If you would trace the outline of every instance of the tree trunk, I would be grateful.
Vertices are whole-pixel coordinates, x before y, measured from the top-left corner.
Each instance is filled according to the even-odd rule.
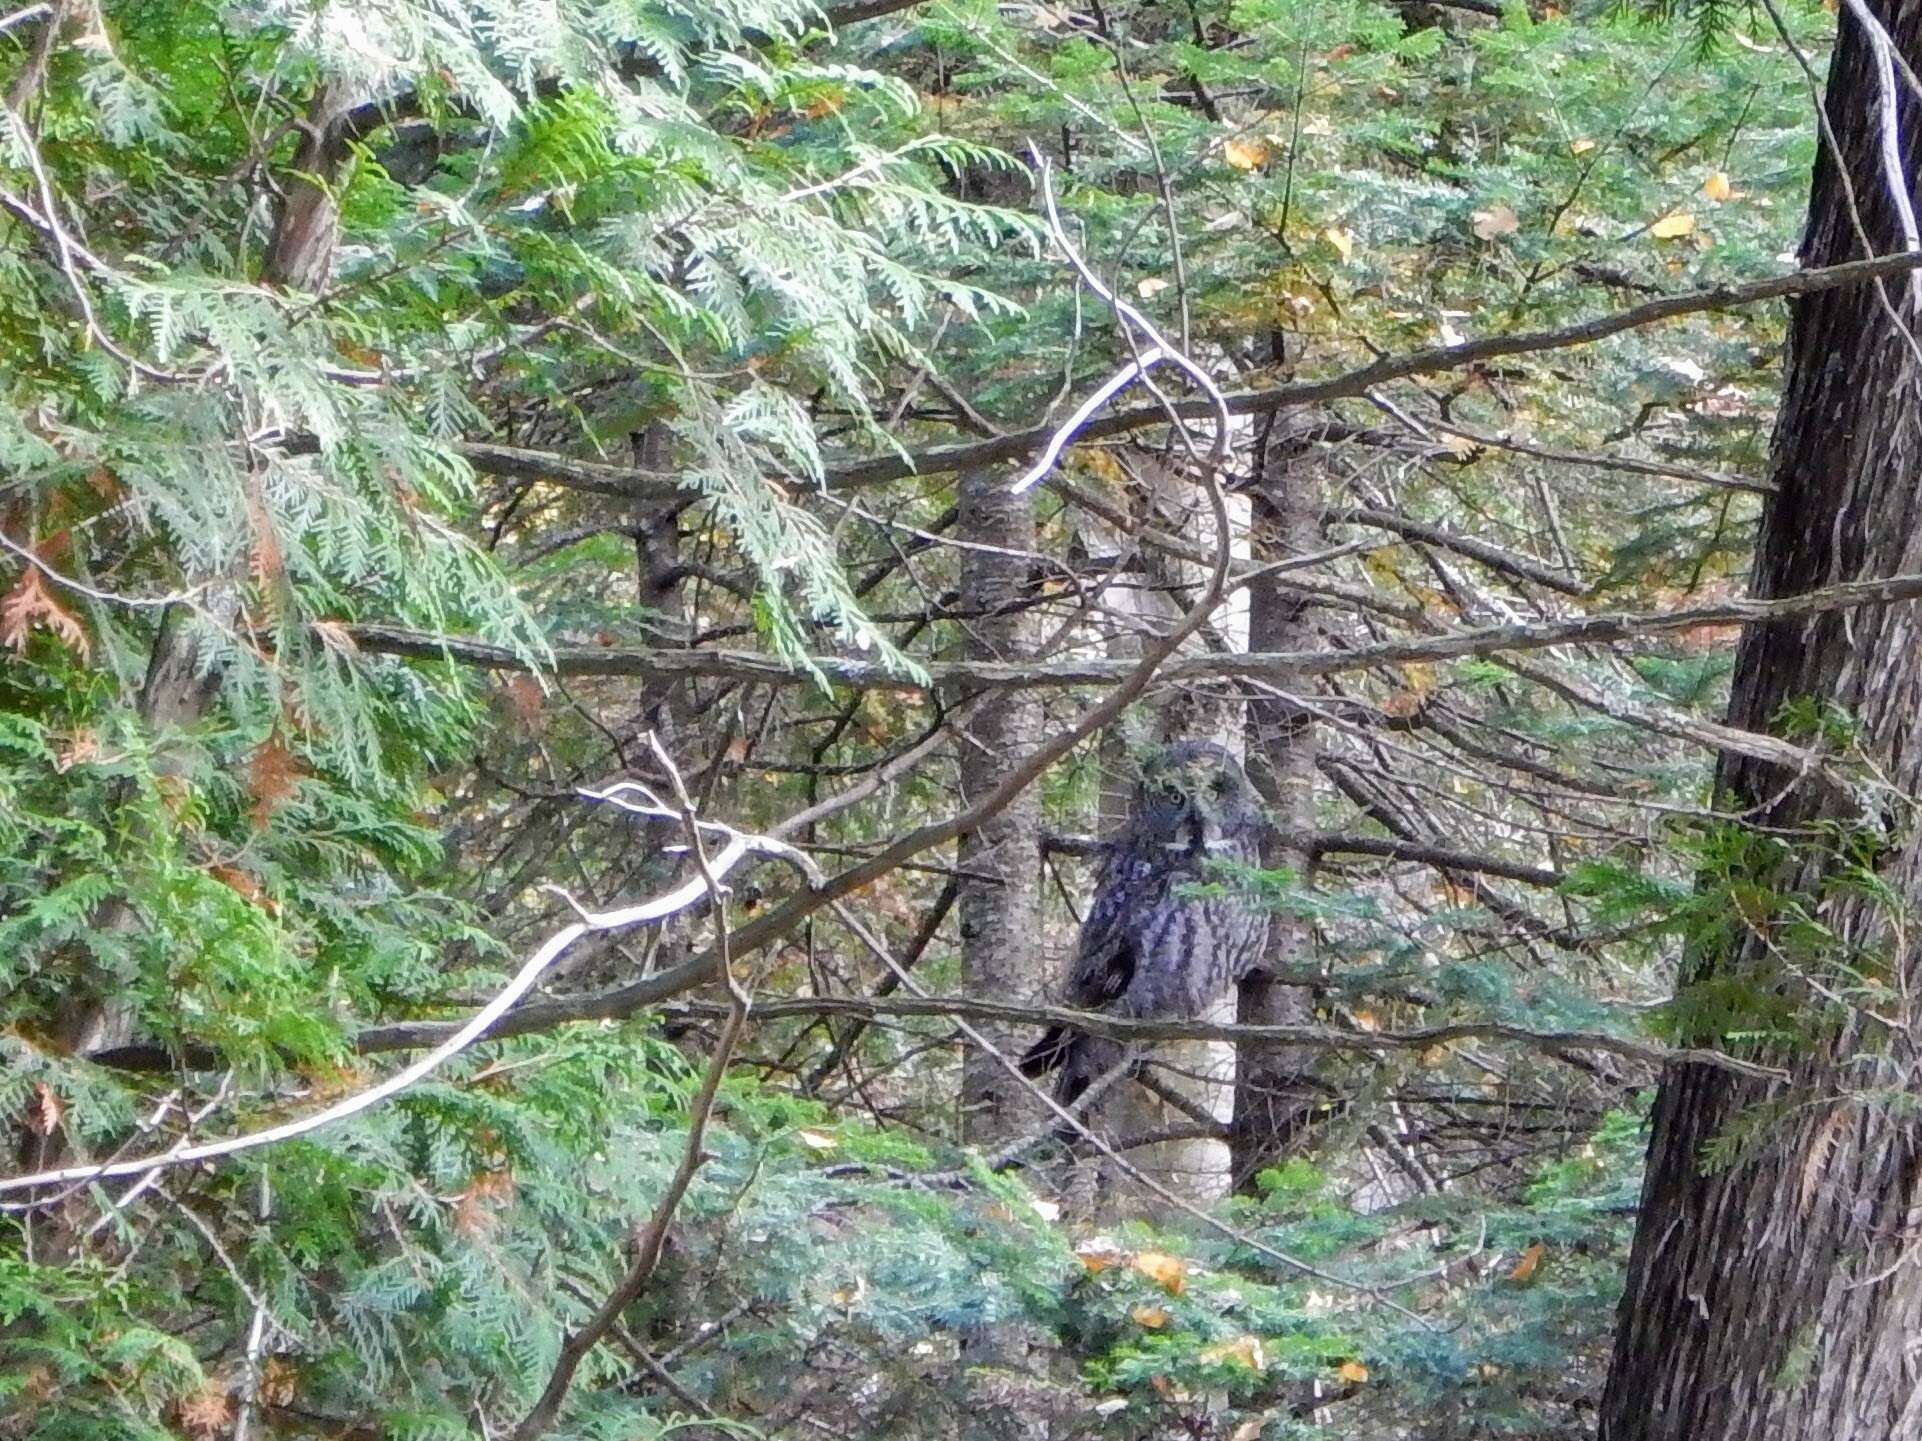
[[[1922,1378],[1914,1353],[1922,1327],[1922,1126],[1913,1103],[1922,954],[1902,915],[1922,899],[1922,837],[1904,817],[1888,835],[1833,785],[1725,754],[1716,790],[1727,807],[1753,807],[1751,842],[1793,828],[1769,864],[1753,866],[1732,894],[1731,940],[1688,957],[1683,997],[1711,982],[1739,1008],[1766,1007],[1803,1040],[1773,1053],[1794,1075],[1786,1085],[1746,1082],[1701,1067],[1671,1069],[1657,1099],[1641,1215],[1599,1429],[1604,1441],[1782,1441],[1786,1438],[1887,1441],[1922,1437]],[[1890,302],[1911,325],[1918,311],[1904,282],[1830,292],[1797,303],[1789,336],[1787,386],[1772,449],[1775,492],[1765,510],[1751,589],[1769,598],[1922,567],[1922,365],[1887,313]],[[1748,628],[1740,643],[1729,721],[1753,731],[1781,725],[1785,704],[1833,706],[1894,796],[1922,788],[1922,636],[1913,604]],[[1802,260],[1810,266],[1837,263],[1863,254],[1851,206],[1878,252],[1904,246],[1879,159],[1877,68],[1871,44],[1845,6],[1825,104],[1846,165],[1846,179],[1826,145],[1817,166]],[[1870,0],[1910,65],[1922,65],[1922,0]],[[1834,986],[1845,964],[1881,973],[1890,991],[1861,1010],[1837,1003]],[[1893,891],[1893,905],[1841,880],[1837,837]],[[1913,146],[1922,112],[1900,87],[1900,133]],[[1752,1016],[1722,1017],[1702,1040],[1753,1025]],[[1794,901],[1822,930],[1783,924]]]
[[[991,820],[960,838],[958,911],[967,994],[1038,1003],[1048,990],[1040,920],[1040,793],[1031,787]],[[966,552],[959,588],[959,611],[968,616],[965,652],[969,659],[1015,661],[1030,655],[1033,645],[1032,612],[1012,609],[1025,598],[1035,537],[1030,498],[1010,494],[1006,477],[997,471],[970,471],[958,480],[958,538],[978,548]],[[1038,744],[1043,715],[1037,693],[1006,690],[986,695],[969,712],[961,743],[960,774],[964,806],[989,792]],[[966,1141],[992,1147],[1045,1125],[1040,1105],[1006,1066],[991,1056],[970,1051],[964,1059],[961,1129]],[[1023,1039],[1015,1027],[982,1025],[986,1038],[1007,1056],[1019,1056]]]
[[[1144,1082],[1114,1087],[1095,1108],[1104,1135],[1125,1146],[1132,1166],[1182,1200],[1208,1205],[1229,1194],[1233,1161],[1226,1138],[1234,1110],[1236,1051],[1232,1043],[1219,1040],[1158,1043],[1147,1051]],[[1194,739],[1215,741],[1239,756],[1243,751],[1246,725],[1242,699],[1228,686],[1176,688],[1153,718],[1153,735],[1163,743]],[[1103,603],[1157,631],[1170,627],[1205,583],[1206,567],[1144,547],[1137,583],[1156,589],[1117,588]],[[1190,479],[1170,474],[1158,459],[1142,455],[1135,468],[1145,488],[1144,523],[1211,551],[1216,543],[1216,524],[1205,491]],[[1211,617],[1210,635],[1193,637],[1182,653],[1202,653],[1211,639],[1226,651],[1248,650],[1248,614],[1239,596],[1233,596]],[[1229,542],[1239,556],[1247,556],[1247,497],[1228,496]],[[1133,796],[1132,766],[1118,763],[1110,772],[1125,783],[1106,830],[1119,829]],[[1225,1023],[1235,1020],[1235,996],[1225,989],[1197,1018]],[[1109,1200],[1125,1195],[1130,1187],[1118,1171],[1102,1179]],[[1138,636],[1122,636],[1129,655],[1139,655]],[[1137,541],[1116,535],[1115,549],[1124,551]],[[1144,1209],[1154,1214],[1167,1208],[1151,1199]]]
[[[1041,819],[1039,790],[1031,786],[982,827],[959,838],[957,902],[966,994],[1035,1003],[1047,998],[1050,986],[1041,923]],[[1031,499],[1010,493],[1005,473],[987,470],[964,472],[957,482],[957,537],[978,549],[964,551],[958,595],[969,659],[1017,661],[1033,654],[1035,629],[1031,610],[1015,609],[1028,595],[1034,527]],[[1033,1397],[1043,1391],[1037,1333],[1019,1322],[995,1321],[967,1329],[961,1350],[968,1367],[959,1430],[960,1441],[1041,1441],[1049,1432],[1044,1410]],[[1000,691],[983,696],[967,714],[961,738],[960,773],[963,805],[970,805],[991,790],[1040,743],[1041,701],[1034,692]],[[1047,1128],[1051,1119],[1035,1094],[997,1057],[971,1048],[964,1054],[960,1118],[963,1139],[988,1151]],[[1006,1058],[1018,1057],[1033,1034],[1028,1028],[981,1023],[983,1038]]]
[[[1260,695],[1248,703],[1248,774],[1275,823],[1263,846],[1263,868],[1292,871],[1307,886],[1315,857],[1290,839],[1315,830],[1316,736],[1311,712],[1285,696]],[[1247,1044],[1238,1058],[1233,1145],[1235,1190],[1247,1191],[1260,1171],[1281,1161],[1304,1125],[1314,1103],[1306,1082],[1314,1055],[1298,1047]],[[1274,972],[1301,969],[1313,963],[1312,923],[1306,916],[1272,915],[1263,968],[1247,976],[1239,986],[1237,1017],[1243,1024],[1301,1024],[1311,1018],[1307,989],[1275,980]],[[1313,552],[1319,539],[1319,510],[1315,473],[1305,462],[1267,476],[1255,513],[1257,559],[1270,561]],[[1314,637],[1303,600],[1274,575],[1250,586],[1249,649],[1296,652],[1310,650]]]

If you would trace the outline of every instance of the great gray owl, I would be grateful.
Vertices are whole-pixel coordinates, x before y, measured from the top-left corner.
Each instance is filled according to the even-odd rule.
[[[1238,763],[1222,745],[1189,741],[1153,753],[1143,765],[1128,826],[1109,847],[1080,936],[1065,1000],[1071,1006],[1139,1018],[1189,1018],[1199,1014],[1259,961],[1269,922],[1266,913],[1233,893],[1202,898],[1184,893],[1194,886],[1220,881],[1209,860],[1257,864],[1262,818],[1259,801]],[[1030,1050],[1021,1065],[1031,1079],[1060,1068],[1056,1100],[1067,1106],[1122,1058],[1122,1047],[1112,1042],[1055,1026]]]

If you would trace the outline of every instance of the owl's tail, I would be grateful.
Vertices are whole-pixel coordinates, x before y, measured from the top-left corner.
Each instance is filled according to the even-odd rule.
[[[1049,1029],[1027,1052],[1020,1063],[1021,1074],[1035,1080],[1057,1070],[1061,1073],[1056,1084],[1055,1099],[1062,1106],[1070,1106],[1097,1080],[1122,1060],[1122,1048],[1115,1042],[1056,1026]]]
[[[1019,1067],[1022,1075],[1030,1079],[1038,1079],[1065,1065],[1079,1037],[1064,1026],[1053,1026],[1024,1054]]]

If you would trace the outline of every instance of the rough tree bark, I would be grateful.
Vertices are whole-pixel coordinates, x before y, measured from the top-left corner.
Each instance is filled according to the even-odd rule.
[[[958,913],[967,994],[1041,1001],[1049,982],[1041,941],[1040,797],[1031,787],[987,824],[960,838]],[[963,473],[958,482],[957,538],[980,549],[967,551],[959,587],[959,611],[981,616],[966,622],[966,655],[976,659],[1015,660],[1033,653],[1033,612],[1015,608],[1027,592],[1035,527],[1030,498],[1011,494],[1004,474],[985,470]],[[969,712],[961,741],[960,774],[964,806],[989,793],[1039,742],[1042,717],[1040,697],[1003,691],[983,697]],[[1041,1108],[1026,1089],[995,1057],[969,1051],[964,1060],[961,1131],[968,1142],[991,1147],[1042,1125]],[[1019,1056],[1022,1039],[1011,1026],[983,1027],[988,1040],[1009,1056]]]
[[[1263,844],[1263,867],[1292,871],[1307,885],[1313,870],[1315,855],[1286,839],[1315,831],[1316,736],[1311,711],[1283,695],[1252,695],[1247,708],[1247,770],[1276,827]],[[1284,1158],[1314,1104],[1306,1081],[1314,1057],[1295,1047],[1247,1045],[1238,1057],[1233,1142],[1234,1189],[1248,1191],[1259,1171]],[[1275,970],[1299,971],[1313,962],[1312,923],[1305,917],[1278,913],[1271,918],[1264,968],[1247,976],[1238,988],[1237,1019],[1246,1024],[1298,1024],[1310,1018],[1307,989],[1275,980]],[[1255,558],[1267,561],[1313,552],[1319,541],[1319,501],[1312,462],[1270,467],[1254,509]],[[1274,576],[1250,586],[1249,649],[1306,651],[1315,641],[1304,600]]]
[[[959,839],[956,904],[966,993],[1032,1003],[1048,996],[1051,978],[1042,939],[1040,794],[1031,786],[990,821]],[[969,658],[1010,660],[1032,656],[1035,643],[1033,612],[1019,607],[1029,588],[1034,529],[1031,497],[1011,494],[1005,473],[981,469],[958,477],[956,536],[976,548],[964,552],[956,607],[967,616],[965,650]],[[1035,1354],[1038,1337],[1017,1322],[991,1322],[972,1329],[962,1339],[969,1368],[959,1407],[961,1441],[1040,1441],[1048,1435],[1049,1392]],[[987,794],[1039,744],[1043,718],[1040,697],[1003,691],[982,697],[969,712],[961,734],[960,779],[964,806]],[[997,1057],[970,1048],[964,1053],[960,1119],[963,1140],[988,1151],[1047,1126],[1049,1117],[1032,1091]],[[983,1038],[1007,1058],[1017,1058],[1033,1035],[1030,1027],[982,1024]]]
[[[1802,958],[1791,937],[1756,914],[1729,945],[1688,958],[1683,983],[1728,982],[1786,1007],[1812,1039],[1789,1055],[1794,1080],[1774,1087],[1695,1068],[1671,1070],[1657,1100],[1641,1215],[1599,1427],[1603,1441],[1901,1441],[1922,1436],[1922,1121],[1914,1109],[1922,948],[1905,923],[1922,895],[1922,836],[1909,817],[1865,815],[1835,787],[1750,759],[1724,754],[1716,787],[1727,807],[1752,807],[1757,831],[1791,828],[1787,859],[1758,884],[1801,901],[1839,940]],[[1919,310],[1906,286],[1838,290],[1797,303],[1790,328],[1786,392],[1773,443],[1774,494],[1765,508],[1751,588],[1756,596],[1791,596],[1837,580],[1890,574],[1922,565],[1922,363],[1887,314],[1891,303],[1911,329]],[[1729,720],[1758,731],[1780,723],[1787,702],[1830,703],[1852,718],[1862,747],[1897,796],[1922,791],[1922,630],[1914,603],[1837,616],[1750,626],[1739,647]],[[1879,156],[1877,64],[1872,44],[1845,4],[1825,105],[1843,160],[1824,150],[1816,169],[1802,261],[1818,266],[1905,244]],[[1895,906],[1836,887],[1832,825],[1859,842],[1880,822],[1890,826],[1873,863]],[[1891,990],[1872,1007],[1891,1024],[1824,999],[1811,968],[1861,962],[1865,951]],[[1922,0],[1869,0],[1911,66],[1922,66]],[[1906,88],[1898,86],[1905,186],[1912,194],[1922,112]],[[1734,1136],[1741,1144],[1734,1163],[1705,1168],[1704,1146]]]

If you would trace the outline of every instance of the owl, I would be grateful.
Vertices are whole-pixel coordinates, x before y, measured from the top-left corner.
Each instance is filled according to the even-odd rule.
[[[1195,896],[1190,889],[1221,880],[1210,861],[1257,865],[1263,818],[1258,798],[1232,754],[1217,744],[1190,741],[1154,753],[1143,765],[1128,826],[1109,846],[1082,930],[1065,998],[1068,1005],[1132,1018],[1189,1018],[1198,1015],[1259,962],[1268,928],[1267,913],[1237,894]],[[1058,1069],[1057,1101],[1068,1106],[1123,1056],[1119,1044],[1055,1026],[1031,1048],[1021,1065],[1031,1079]]]

